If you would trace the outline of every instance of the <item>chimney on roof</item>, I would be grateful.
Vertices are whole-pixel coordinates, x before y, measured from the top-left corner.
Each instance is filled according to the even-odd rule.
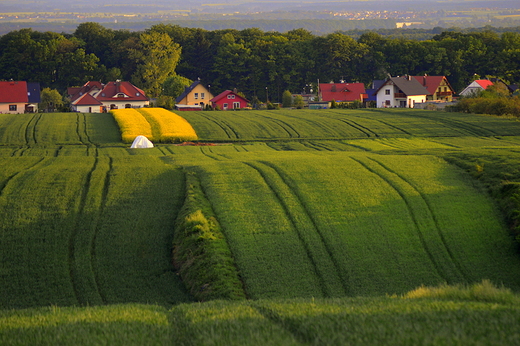
[[[427,83],[426,82],[427,78],[427,74],[424,74],[423,79],[423,84],[425,87]]]

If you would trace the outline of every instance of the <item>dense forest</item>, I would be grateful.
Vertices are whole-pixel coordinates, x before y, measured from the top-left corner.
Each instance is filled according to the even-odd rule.
[[[284,90],[299,93],[309,89],[314,83],[344,80],[348,82],[364,82],[367,86],[375,79],[382,79],[389,75],[445,75],[458,92],[477,75],[499,77],[511,83],[520,81],[520,34],[516,32],[499,33],[488,30],[477,32],[439,31],[431,39],[423,40],[386,36],[370,31],[360,33],[356,38],[340,32],[319,37],[304,29],[291,30],[284,33],[263,31],[255,28],[241,30],[229,29],[211,31],[163,24],[155,25],[143,31],[114,30],[92,22],[79,25],[72,34],[35,31],[29,28],[12,31],[0,37],[0,79],[40,82],[42,87],[54,88],[64,93],[66,87],[81,85],[90,80],[106,81],[118,79],[133,81],[153,97],[164,95],[177,96],[178,89],[171,88],[172,81],[201,79],[215,94],[226,89],[236,88],[249,98],[265,100],[267,92],[272,101],[280,101]]]

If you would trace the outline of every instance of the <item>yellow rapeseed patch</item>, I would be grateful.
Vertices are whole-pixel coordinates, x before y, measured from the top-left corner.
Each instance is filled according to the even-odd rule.
[[[180,142],[197,140],[198,136],[192,126],[182,117],[170,111],[160,108],[142,108],[138,110],[152,125],[152,127],[158,130],[159,134],[155,133],[156,139],[161,142],[166,143]]]
[[[155,140],[152,133],[152,129],[150,124],[141,113],[134,109],[129,108],[127,109],[122,109],[112,110],[111,112],[118,125],[120,129],[123,142],[128,143],[132,142],[137,136],[142,135],[153,141]]]

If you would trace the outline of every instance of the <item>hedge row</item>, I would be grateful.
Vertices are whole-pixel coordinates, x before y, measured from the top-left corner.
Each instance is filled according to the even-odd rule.
[[[177,219],[173,243],[173,262],[188,290],[197,300],[202,301],[217,299],[229,299],[238,300],[247,298],[232,254],[209,202],[204,194],[199,180],[194,172],[186,172],[186,198],[182,209]]]

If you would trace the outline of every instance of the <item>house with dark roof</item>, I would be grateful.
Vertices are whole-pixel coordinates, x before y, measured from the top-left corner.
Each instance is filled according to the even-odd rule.
[[[401,77],[390,77],[380,86],[376,92],[377,104],[378,108],[396,107],[407,108],[413,108],[416,103],[424,103],[430,93],[419,81],[411,76],[405,76]]]
[[[98,113],[108,111],[113,109],[130,108],[141,108],[149,105],[149,98],[145,95],[144,91],[128,82],[118,80],[105,84],[95,81],[90,81],[80,87],[68,88],[68,93],[71,100],[71,107],[73,111],[88,113]]]
[[[332,101],[341,102],[352,102],[357,101],[362,102],[367,96],[365,91],[365,87],[363,83],[319,83],[319,97],[321,101],[328,102]]]
[[[38,104],[40,101],[40,88],[39,83],[28,83],[24,81],[0,81],[0,113],[6,113],[15,114],[37,112],[38,110]]]
[[[431,76],[426,75],[422,76],[412,76],[427,89],[429,93],[427,97],[426,101],[434,101],[453,102],[453,96],[455,93],[453,89],[445,76]]]
[[[200,80],[196,80],[198,81],[193,82],[190,86],[185,88],[184,92],[175,100],[176,105],[175,105],[178,110],[199,110],[204,109],[205,106],[210,103],[210,100],[214,98],[209,89],[202,84]]]
[[[238,109],[247,108],[249,101],[235,92],[230,90],[226,90],[209,101],[214,109],[218,106],[221,110]]]
[[[483,80],[476,80],[472,82],[458,94],[461,96],[470,96],[475,95],[479,92],[485,90],[490,86],[493,85],[493,82],[489,80],[485,79]]]

